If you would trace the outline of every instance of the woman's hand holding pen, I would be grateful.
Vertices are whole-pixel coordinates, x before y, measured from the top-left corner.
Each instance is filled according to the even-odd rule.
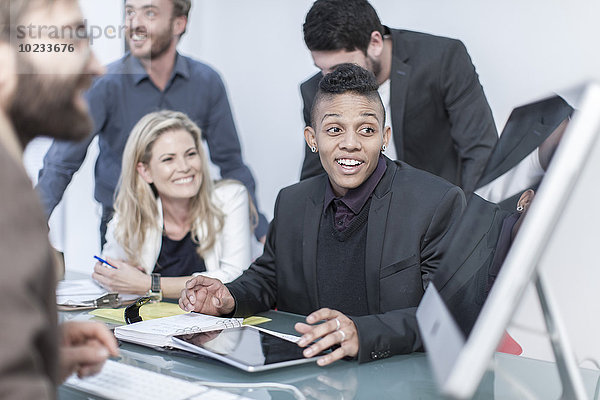
[[[107,267],[103,262],[97,262],[94,267],[94,271],[92,278],[109,290],[113,292],[136,294],[142,295],[147,293],[151,285],[151,279],[150,275],[146,274],[141,267],[131,265],[124,261],[107,258],[106,261],[115,268]]]

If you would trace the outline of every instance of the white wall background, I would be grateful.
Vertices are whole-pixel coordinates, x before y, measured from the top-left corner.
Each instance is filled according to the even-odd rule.
[[[262,211],[270,218],[277,192],[283,187],[296,181],[299,175],[303,154],[301,100],[297,84],[317,71],[302,41],[302,22],[312,0],[194,0],[188,31],[179,47],[182,52],[211,65],[220,72],[226,84],[243,149],[244,159],[253,172],[258,185],[257,194]],[[600,2],[592,0],[509,0],[499,1],[463,0],[371,0],[383,23],[391,27],[410,29],[461,39],[466,45],[477,69],[499,128],[503,126],[512,108],[587,79],[600,80],[599,24]],[[88,159],[66,194],[64,213],[55,212],[52,223],[54,240],[64,249],[68,270],[91,271],[93,264],[91,256],[98,251],[99,210],[93,200],[93,159]],[[122,21],[122,0],[80,0],[89,23],[119,25]],[[121,41],[99,40],[93,46],[101,60],[106,63],[119,57],[123,50]],[[40,166],[40,157],[48,143],[40,140],[28,149],[26,160],[32,172]],[[89,156],[95,157],[96,149],[91,148]],[[527,320],[530,315],[529,311],[520,319]]]

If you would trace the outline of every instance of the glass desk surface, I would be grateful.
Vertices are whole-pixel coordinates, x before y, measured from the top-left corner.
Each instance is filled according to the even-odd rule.
[[[390,358],[364,364],[342,360],[326,367],[320,367],[315,364],[307,364],[258,373],[248,373],[214,360],[193,355],[185,356],[168,351],[161,352],[145,347],[123,342],[119,345],[121,354],[119,361],[157,372],[197,381],[239,383],[273,382],[294,385],[309,399],[327,400],[334,399],[441,399],[425,354],[421,353],[394,356]],[[558,399],[562,391],[555,364],[506,354],[496,353],[495,361],[496,372],[487,371],[473,399],[522,399],[527,398]],[[302,316],[276,311],[258,314],[273,319],[259,326],[284,333],[296,334],[293,328],[294,323],[301,320]],[[225,389],[234,393],[257,399],[294,399],[293,393],[274,389]],[[600,372],[591,370],[581,370],[590,398],[597,396]],[[59,399],[82,399],[97,398],[61,385],[59,389]],[[60,312],[60,320],[85,318],[86,312]]]

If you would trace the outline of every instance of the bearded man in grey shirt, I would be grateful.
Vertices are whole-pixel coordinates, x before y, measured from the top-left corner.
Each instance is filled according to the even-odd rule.
[[[125,5],[126,34],[130,51],[124,57],[108,66],[106,75],[96,80],[86,96],[94,123],[93,132],[82,142],[56,140],[45,157],[37,186],[48,217],[59,202],[74,173],[79,169],[86,155],[88,147],[94,137],[98,135],[99,153],[95,168],[95,198],[103,207],[100,231],[102,247],[107,224],[112,217],[113,198],[120,173],[122,153],[130,131],[140,118],[151,112],[166,109],[184,112],[202,129],[202,134],[208,145],[211,159],[220,169],[221,177],[239,180],[246,186],[256,206],[254,178],[242,159],[240,145],[224,85],[218,74],[208,66],[178,53],[176,48],[180,37],[185,33],[191,0],[126,0]],[[268,224],[266,219],[261,213],[255,232],[257,239],[264,240]]]

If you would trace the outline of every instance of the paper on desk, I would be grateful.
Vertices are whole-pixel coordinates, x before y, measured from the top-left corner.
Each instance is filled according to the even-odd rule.
[[[143,321],[172,316],[176,315],[185,314],[186,312],[181,309],[178,304],[165,302],[161,302],[157,303],[149,303],[140,308],[140,315]],[[124,313],[125,308],[112,309],[106,308],[104,309],[97,309],[90,312],[92,315],[120,323],[125,324]]]
[[[77,280],[63,280],[58,282],[56,291],[57,297],[57,305],[73,307],[91,306],[93,301],[104,295],[109,293],[106,289],[101,286],[91,279],[81,279]],[[122,301],[129,301],[137,299],[140,296],[127,294],[120,294],[118,298]]]
[[[287,334],[263,328],[256,326],[254,326],[255,329],[268,333],[272,335],[283,339],[291,342],[296,343],[300,340],[300,336],[293,335],[291,334]]]
[[[90,279],[80,279],[78,280],[63,280],[58,282],[56,292],[58,305],[75,306],[90,306],[89,301],[92,301],[103,295],[108,293],[105,289]]]

